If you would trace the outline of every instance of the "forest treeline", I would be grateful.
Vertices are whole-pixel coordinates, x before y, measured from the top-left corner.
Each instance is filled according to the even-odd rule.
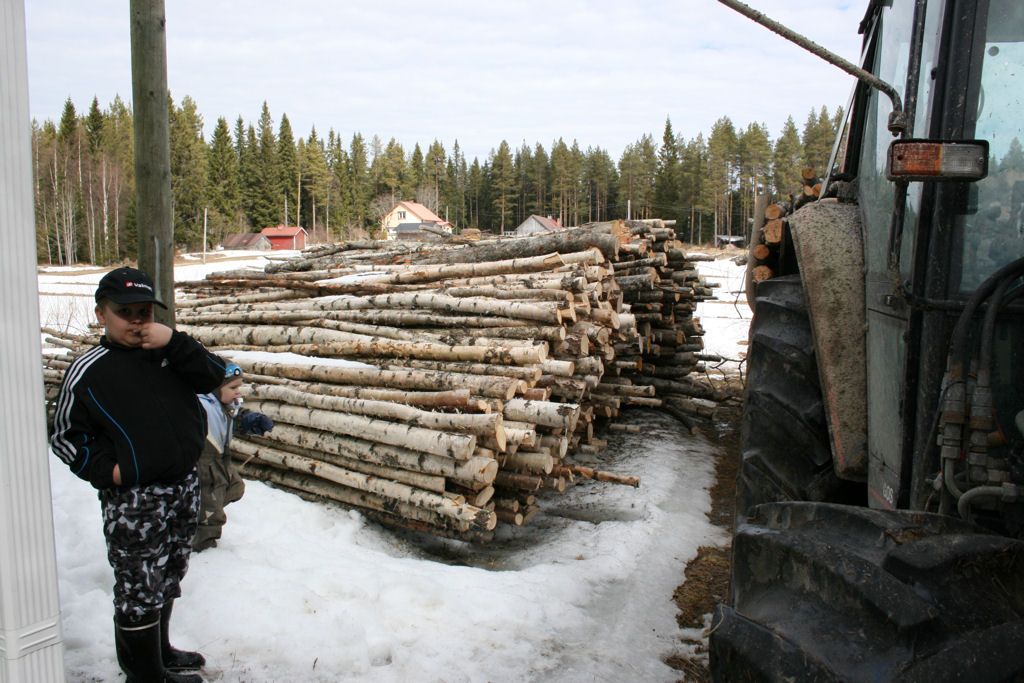
[[[169,108],[172,204],[175,246],[190,250],[203,249],[204,229],[208,248],[219,243],[225,235],[284,224],[305,226],[313,241],[378,237],[379,219],[401,199],[420,202],[461,230],[469,227],[496,233],[513,229],[531,214],[550,216],[566,225],[628,217],[676,219],[679,236],[692,242],[708,242],[717,234],[744,234],[757,194],[786,198],[801,187],[800,171],[807,166],[820,172],[825,167],[842,111],[810,110],[800,132],[791,116],[774,141],[763,123],[738,129],[726,115],[716,121],[709,134],[688,139],[675,133],[668,117],[659,143],[648,133],[626,147],[617,162],[601,147],[581,148],[577,141],[553,140],[549,149],[539,142],[513,147],[503,139],[484,159],[467,160],[456,141],[449,150],[439,141],[407,150],[394,139],[366,138],[358,132],[346,141],[332,129],[324,137],[313,128],[306,137],[296,137],[285,113],[276,124],[266,102],[257,121],[218,119],[208,139],[195,102],[187,95]],[[38,255],[41,262],[111,264],[137,254],[132,111],[118,96],[105,110],[94,97],[88,111],[80,115],[69,97],[59,121],[32,122]]]

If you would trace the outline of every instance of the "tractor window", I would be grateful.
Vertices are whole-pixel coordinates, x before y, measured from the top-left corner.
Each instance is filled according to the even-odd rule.
[[[895,139],[886,127],[892,107],[889,99],[876,91],[870,91],[863,143],[860,161],[861,206],[867,226],[866,254],[868,269],[884,280],[887,244],[894,199],[894,184],[885,177],[885,168],[888,146]],[[872,72],[894,87],[905,100],[913,16],[913,3],[902,3],[885,13],[876,40],[878,44]],[[933,3],[926,12],[924,37],[916,113],[912,134],[927,135],[933,81],[931,77],[937,54],[939,24],[942,12],[940,3]],[[907,263],[912,251],[917,222],[921,188],[911,184],[903,232],[903,263]],[[890,286],[885,279],[884,289],[887,294]]]
[[[989,3],[986,38],[981,66],[980,88],[973,137],[988,140],[990,147],[990,174],[975,185],[976,201],[972,199],[968,215],[964,217],[964,247],[960,286],[962,292],[970,292],[996,269],[1024,255],[1024,125],[1021,104],[1022,95],[1021,76],[1024,72],[1024,5],[1018,0],[993,0]]]

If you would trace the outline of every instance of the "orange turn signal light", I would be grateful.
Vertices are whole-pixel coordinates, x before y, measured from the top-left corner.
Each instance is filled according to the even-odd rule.
[[[891,180],[929,180],[933,181],[950,180],[975,181],[984,178],[988,171],[988,144],[987,140],[943,141],[917,139],[895,140],[889,146],[886,176]]]

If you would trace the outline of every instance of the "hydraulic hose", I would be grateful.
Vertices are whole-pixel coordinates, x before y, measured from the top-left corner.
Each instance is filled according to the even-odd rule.
[[[975,499],[987,497],[1001,498],[1003,494],[1002,486],[980,486],[970,489],[961,495],[957,503],[957,510],[961,518],[970,521],[970,508]]]
[[[995,319],[1003,305],[1017,298],[1017,291],[1007,299],[1004,295],[1010,284],[1024,273],[1024,257],[1002,267],[985,280],[970,297],[954,328],[947,357],[947,393],[942,405],[942,433],[940,453],[942,477],[946,490],[959,502],[965,494],[955,481],[955,467],[966,447],[970,449],[969,430],[965,431],[964,426],[970,423],[972,404],[976,402],[980,412],[991,411],[991,400],[985,400],[984,395],[988,390],[991,362],[991,340],[994,333]],[[987,364],[978,368],[983,377],[984,388],[980,396],[969,396],[965,388],[969,333],[973,319],[985,301],[989,299],[980,341],[979,358]],[[969,509],[971,499],[984,493],[978,493],[969,498],[965,509]]]

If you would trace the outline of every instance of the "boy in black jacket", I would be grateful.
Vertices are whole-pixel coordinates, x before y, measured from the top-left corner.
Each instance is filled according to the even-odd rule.
[[[130,681],[202,681],[201,676],[176,672],[199,669],[206,662],[200,653],[178,651],[169,645],[168,627],[173,601],[181,594],[180,582],[186,572],[198,518],[199,488],[196,466],[206,435],[205,414],[196,395],[216,389],[224,377],[224,363],[193,338],[153,321],[153,304],[165,306],[155,298],[152,280],[143,272],[132,268],[118,268],[103,277],[95,293],[97,318],[106,330],[99,344],[76,359],[66,371],[59,394],[51,440],[52,451],[78,475],[99,490],[108,558],[114,571],[115,641],[119,663]]]

